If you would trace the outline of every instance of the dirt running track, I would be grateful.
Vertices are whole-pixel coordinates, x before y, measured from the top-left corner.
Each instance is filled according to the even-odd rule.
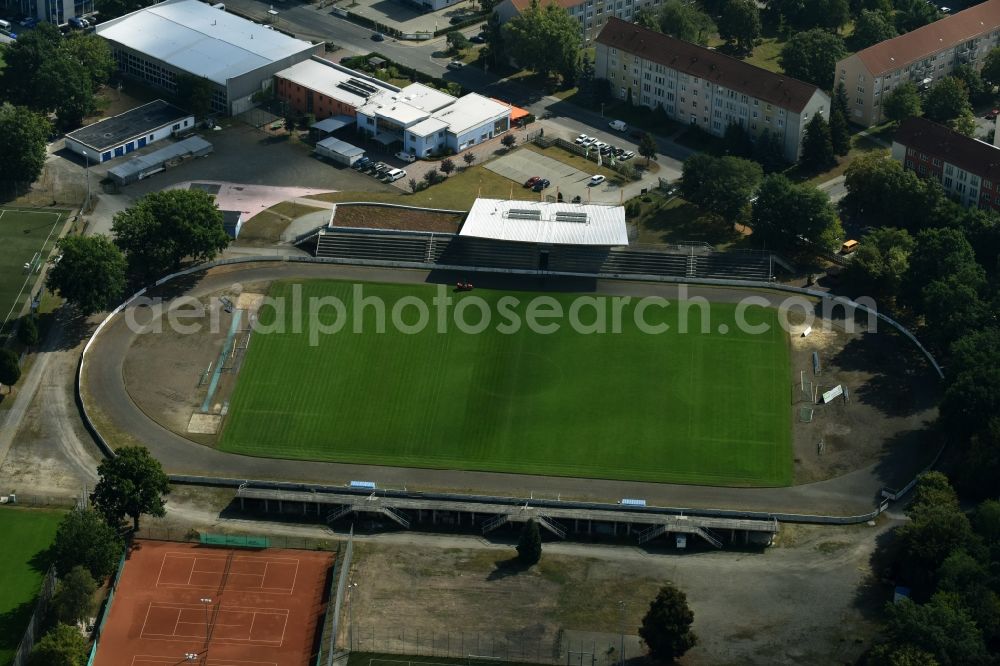
[[[100,425],[106,424],[148,447],[170,474],[210,475],[242,479],[270,479],[336,485],[346,484],[350,479],[376,479],[381,486],[503,495],[557,497],[614,502],[624,497],[640,497],[657,506],[715,508],[812,514],[858,515],[871,511],[882,487],[899,487],[908,481],[919,461],[885,460],[830,480],[786,488],[730,488],[663,484],[445,470],[417,469],[257,458],[222,452],[191,442],[153,422],[133,403],[122,378],[125,355],[137,334],[129,330],[121,314],[107,325],[92,347],[83,380],[83,401],[100,416]],[[240,283],[296,278],[315,279],[319,278],[423,284],[432,280],[427,271],[335,265],[265,262],[221,267],[199,275],[185,294],[199,298]],[[679,285],[617,281],[575,281],[482,274],[476,277],[476,286],[528,290],[564,290],[635,296],[658,295],[675,302]],[[687,297],[702,296],[711,300],[735,302],[751,294],[765,298],[774,306],[789,295],[778,292],[687,286]],[[432,281],[453,284],[455,276],[437,272]]]

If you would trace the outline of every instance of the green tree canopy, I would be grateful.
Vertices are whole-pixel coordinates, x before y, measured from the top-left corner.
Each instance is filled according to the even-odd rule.
[[[755,239],[759,238],[766,242],[768,247],[792,248],[800,244],[800,237],[827,248],[836,247],[843,233],[836,211],[826,194],[811,185],[796,185],[780,174],[772,174],[764,179],[752,208],[751,225],[754,231]]]
[[[968,63],[964,63],[957,66],[953,71],[952,76],[960,80],[965,85],[970,101],[981,101],[988,92],[987,87],[979,71]]]
[[[211,104],[214,90],[212,84],[207,78],[186,74],[179,74],[175,77],[176,87],[176,99],[179,105],[187,109],[197,118],[203,118],[211,114]],[[286,119],[286,128],[293,129],[295,124],[289,125]]]
[[[654,660],[670,664],[697,644],[697,637],[691,628],[695,616],[688,605],[685,593],[669,583],[661,588],[644,616],[639,630],[639,634]]]
[[[837,164],[836,155],[834,149],[830,125],[826,121],[820,113],[815,113],[807,124],[802,145],[802,153],[799,161],[804,168],[818,172],[826,170]]]
[[[959,666],[982,663],[987,653],[981,633],[974,620],[952,595],[936,594],[927,604],[919,604],[909,600],[888,607],[887,632],[892,642],[898,645],[911,645],[931,655],[943,666]]]
[[[168,479],[159,462],[143,447],[124,447],[117,450],[115,457],[103,460],[98,467],[99,480],[91,496],[91,500],[96,508],[110,525],[121,525],[127,516],[132,519],[133,532],[138,530],[140,516],[144,514],[160,517],[165,515],[163,495],[169,492]]]
[[[947,200],[939,182],[934,179],[920,179],[914,172],[904,170],[900,163],[883,154],[874,152],[855,159],[845,172],[845,183],[848,193],[841,203],[844,210],[854,217],[861,217],[867,224],[903,228],[915,232],[925,227],[938,226],[955,217],[955,205]]]
[[[94,595],[97,589],[97,585],[94,579],[86,568],[78,565],[69,571],[59,582],[57,590],[52,601],[54,611],[59,621],[71,625],[90,617],[94,610]]]
[[[980,424],[985,423],[987,418],[1000,414],[1000,360],[1000,330],[994,327],[969,331],[954,342],[950,350],[946,389],[940,408],[941,419],[950,432],[960,436],[973,434]],[[984,443],[992,443],[993,437],[988,437]]]
[[[104,235],[90,236],[66,236],[57,243],[61,257],[49,270],[46,283],[48,288],[58,293],[86,316],[102,310],[111,302],[123,294],[126,283],[126,260],[122,252]]]
[[[737,50],[743,53],[748,53],[752,50],[754,41],[762,34],[762,25],[759,10],[754,0],[725,0],[718,22],[718,28],[720,37],[735,46]]]
[[[895,122],[899,122],[910,117],[919,116],[922,111],[922,102],[916,85],[911,82],[906,82],[893,89],[884,97],[883,112],[887,119]]]
[[[651,159],[655,159],[656,157],[658,148],[655,140],[649,132],[644,132],[640,140],[638,147],[638,151],[640,155],[646,158],[646,164],[648,165]]]
[[[853,45],[859,50],[895,37],[897,33],[891,14],[877,10],[862,10],[856,21],[853,36]]]
[[[10,188],[33,182],[40,176],[45,163],[47,142],[53,128],[45,117],[22,106],[16,107],[4,102],[0,107],[0,155],[4,155],[0,162],[0,182]]]
[[[107,523],[101,514],[92,509],[70,511],[64,516],[60,523],[52,547],[53,562],[59,575],[64,576],[75,567],[79,565],[85,567],[95,580],[102,580],[113,572],[123,552],[124,542],[116,530]]]
[[[968,91],[963,82],[959,79],[952,76],[948,76],[941,79],[933,85],[926,95],[923,105],[925,116],[929,119],[941,123],[947,123],[967,113],[971,113],[971,109]]]
[[[753,159],[761,165],[765,173],[769,173],[783,169],[787,163],[784,156],[784,146],[781,136],[766,128],[757,138],[753,151]]]
[[[446,35],[446,42],[452,52],[458,53],[467,48],[472,44],[467,37],[459,30],[451,30]]]
[[[516,549],[518,554],[518,559],[524,566],[531,566],[539,562],[542,552],[542,543],[538,525],[534,519],[529,519],[523,526]]]
[[[755,194],[763,178],[763,171],[760,165],[749,160],[730,156],[718,158],[702,154],[696,154],[686,159],[683,166],[682,190],[686,199],[696,204],[704,210],[716,214],[732,224],[744,220],[749,209],[749,201]]]
[[[934,5],[923,0],[894,0],[896,7],[895,20],[896,28],[899,33],[906,33],[938,20],[942,16]]]
[[[29,660],[30,666],[83,666],[87,663],[89,648],[88,642],[78,628],[64,624],[57,624],[42,637],[32,650]]]
[[[836,69],[836,64],[846,53],[843,39],[839,36],[822,29],[813,29],[794,34],[781,50],[779,62],[784,71],[790,76],[813,84],[827,91],[832,88]]]
[[[916,245],[910,257],[910,267],[907,278],[908,290],[903,293],[909,295],[911,307],[919,308],[922,291],[925,285],[938,280],[954,279],[957,284],[969,285],[978,291],[986,285],[985,272],[975,259],[974,251],[961,230],[952,228],[928,228],[916,234]]]
[[[32,313],[21,317],[19,323],[17,331],[19,341],[27,347],[32,347],[38,344],[39,340],[39,331],[36,317]]]
[[[907,509],[907,515],[913,516],[933,507],[938,506],[954,511],[959,511],[958,497],[947,476],[937,470],[921,474],[914,489],[912,499]]]
[[[20,379],[21,372],[18,355],[12,350],[3,346],[0,350],[0,388],[4,385],[11,387]]]
[[[664,34],[686,41],[704,45],[717,30],[716,26],[712,18],[695,3],[681,0],[666,0],[660,8],[655,24],[646,26],[658,30]]]
[[[744,127],[735,122],[732,122],[727,125],[723,138],[723,143],[725,147],[725,154],[748,159],[754,155],[754,144],[749,134]]]
[[[63,39],[63,46],[68,54],[80,64],[87,73],[94,88],[107,82],[114,70],[115,64],[107,40],[94,33],[72,32]]]
[[[844,272],[845,278],[858,295],[862,293],[891,300],[896,299],[909,266],[909,256],[916,242],[906,230],[889,227],[872,229],[863,236],[859,245]]]
[[[565,82],[575,82],[578,73],[581,42],[579,22],[557,3],[546,3],[544,7],[540,6],[537,0],[532,0],[532,4],[502,27],[503,39],[507,54],[513,57],[520,66],[547,76],[554,73],[560,74]]]
[[[224,229],[222,215],[211,196],[200,190],[168,190],[147,195],[134,206],[116,214],[112,226],[115,243],[123,251],[134,274],[147,278],[154,278],[179,267],[185,258],[198,262],[211,260],[229,244],[229,238]]]
[[[1000,84],[1000,47],[993,47],[985,58],[983,66],[980,73],[982,78],[995,85]]]

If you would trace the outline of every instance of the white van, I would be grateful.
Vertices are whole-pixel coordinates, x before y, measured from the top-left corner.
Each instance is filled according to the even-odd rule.
[[[392,169],[385,173],[385,178],[387,182],[393,182],[405,177],[407,174],[405,170],[399,169]]]
[[[11,26],[10,22],[6,21],[7,20],[0,19],[0,29],[7,31],[11,30]]]
[[[615,131],[624,132],[628,130],[628,125],[624,122],[620,120],[613,120],[609,122],[609,127]]]

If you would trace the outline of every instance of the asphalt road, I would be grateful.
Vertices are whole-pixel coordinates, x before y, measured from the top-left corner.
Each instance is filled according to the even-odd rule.
[[[257,458],[223,452],[191,442],[150,420],[133,402],[122,380],[125,355],[135,337],[121,314],[109,323],[92,346],[84,378],[84,401],[102,415],[102,428],[110,427],[144,443],[170,473],[339,484],[354,478],[377,479],[382,487],[404,487],[455,492],[476,489],[479,493],[526,497],[530,494],[612,502],[624,497],[644,497],[651,505],[693,508],[724,508],[776,512],[857,515],[871,510],[881,487],[900,483],[884,461],[824,482],[785,488],[726,488],[599,480],[443,470],[417,469]],[[356,267],[351,266],[265,263],[230,267],[201,275],[187,293],[196,297],[212,294],[237,282],[246,283],[261,280],[318,277],[414,283],[429,282],[429,275],[423,271]],[[660,295],[676,301],[678,285],[601,281],[585,285],[526,278],[516,286],[523,289],[560,289],[587,290],[613,295]],[[736,301],[750,294],[749,290],[688,287],[687,298],[700,295],[716,300]],[[511,286],[509,277],[482,275],[476,284],[504,280],[494,286]],[[784,297],[781,293],[755,292],[773,303]],[[438,276],[445,284],[454,281],[448,276]]]

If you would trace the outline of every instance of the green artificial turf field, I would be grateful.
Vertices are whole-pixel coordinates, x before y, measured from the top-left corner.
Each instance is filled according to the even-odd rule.
[[[64,512],[33,509],[21,509],[5,507],[0,509],[0,532],[3,536],[4,563],[0,570],[0,666],[6,666],[12,659],[32,614],[35,600],[47,564],[43,561],[31,561],[49,548]]]
[[[792,482],[789,347],[774,310],[751,307],[748,322],[770,324],[769,333],[754,335],[736,332],[734,304],[711,304],[711,333],[678,333],[679,307],[648,307],[645,320],[670,324],[668,333],[656,335],[644,333],[634,324],[633,303],[623,308],[621,333],[589,334],[576,333],[566,322],[553,334],[534,333],[525,326],[511,335],[496,330],[504,322],[496,303],[506,295],[522,300],[514,309],[523,321],[527,301],[541,294],[479,290],[451,295],[456,301],[473,296],[490,303],[494,322],[480,335],[458,332],[449,310],[447,334],[436,331],[435,285],[363,284],[364,295],[384,298],[389,313],[397,299],[415,297],[429,304],[431,325],[423,332],[405,335],[390,324],[384,334],[374,333],[374,309],[365,310],[363,335],[352,332],[352,283],[331,281],[301,282],[303,304],[313,297],[334,296],[346,303],[347,324],[339,334],[320,336],[318,346],[309,346],[308,325],[295,334],[290,306],[284,315],[285,333],[254,333],[239,375],[220,442],[221,449],[251,455],[360,463],[714,485],[777,486]],[[274,283],[270,295],[291,301],[292,283]],[[265,326],[276,324],[275,308],[263,307],[258,322]],[[567,312],[575,294],[552,294]],[[469,308],[464,319],[475,324],[481,316],[477,308]],[[583,308],[579,319],[591,323],[594,309]],[[409,324],[418,318],[413,306],[402,317]],[[331,307],[320,320],[329,323],[336,319]],[[701,321],[698,308],[688,311],[691,322]],[[726,335],[716,332],[722,323],[730,329]]]
[[[37,275],[33,270],[29,276],[24,270],[24,264],[32,262],[38,254],[36,263],[44,262],[51,247],[58,235],[59,225],[64,219],[64,211],[32,211],[0,208],[0,262],[0,321],[1,333],[6,331],[5,322],[16,318],[28,295]]]

